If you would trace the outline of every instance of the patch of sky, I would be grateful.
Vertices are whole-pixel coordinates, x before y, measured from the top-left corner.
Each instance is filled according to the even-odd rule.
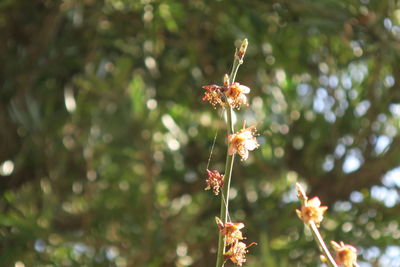
[[[386,18],[383,20],[383,24],[384,26],[387,30],[391,30],[392,26],[392,20],[391,22],[390,18]]]
[[[361,251],[363,255],[366,260],[371,261],[374,259],[378,258],[381,253],[380,249],[378,247],[374,246],[371,247],[366,249],[364,249]]]
[[[336,147],[335,150],[334,155],[335,153],[336,158],[340,158],[345,154],[346,150],[346,148],[344,144],[339,143]]]
[[[352,81],[350,75],[346,73],[345,73],[341,75],[341,83],[344,89],[351,89],[352,85]]]
[[[343,212],[347,212],[351,210],[352,206],[351,202],[347,201],[337,201],[333,206],[334,211],[338,212],[343,211]]]
[[[46,245],[45,241],[44,241],[41,239],[37,239],[34,244],[34,247],[37,252],[44,252],[46,247]]]
[[[85,244],[81,243],[77,243],[73,245],[73,253],[76,255],[80,255],[88,251],[88,247]]]
[[[370,107],[371,104],[370,101],[366,100],[362,100],[364,101],[359,102],[355,108],[354,110],[354,114],[356,117],[360,117],[364,116]]]
[[[374,149],[375,151],[378,155],[384,153],[389,147],[392,142],[392,138],[388,136],[384,135],[383,135],[376,137],[375,145]]]
[[[399,118],[400,116],[400,103],[395,103],[397,104],[391,104],[389,105],[389,109],[391,113],[394,117]]]
[[[311,93],[311,89],[312,89],[310,85],[305,83],[301,83],[297,85],[297,92],[299,96],[305,96],[310,94]]]
[[[297,193],[297,189],[294,187],[292,187],[289,191],[284,193],[282,197],[282,201],[285,203],[296,202],[298,201]]]
[[[332,170],[334,166],[334,157],[331,155],[327,155],[325,158],[325,159],[322,165],[322,169],[326,172],[328,172]]]
[[[352,80],[358,83],[361,83],[365,78],[368,73],[368,68],[366,64],[362,62],[358,62],[356,63],[354,62],[349,64],[348,71]]]
[[[363,201],[364,197],[362,193],[358,191],[353,191],[350,195],[350,200],[355,203],[361,203]]]
[[[391,75],[389,75],[385,77],[384,82],[384,86],[390,88],[388,87],[392,87],[395,83],[395,80],[393,76]]]
[[[339,80],[337,76],[335,75],[330,75],[328,81],[328,83],[329,87],[334,88],[336,88],[338,86],[339,82]]]
[[[347,154],[345,160],[343,164],[343,170],[346,174],[347,173],[353,172],[360,168],[361,164],[362,164],[363,160],[362,154],[359,149],[350,149]]]
[[[399,199],[399,195],[396,189],[390,188],[388,188],[384,186],[373,186],[371,189],[371,196],[377,200],[383,203],[386,207],[390,208],[394,206],[398,201]]]
[[[385,174],[382,180],[382,183],[387,187],[400,187],[400,166],[391,170]]]
[[[332,111],[327,111],[324,115],[325,120],[330,123],[334,123],[336,120],[336,118],[335,113],[331,112]]]
[[[400,267],[400,247],[392,245],[387,247],[385,252],[381,257],[379,260],[380,266],[387,266],[396,267]]]
[[[329,96],[326,89],[321,87],[319,88],[318,88],[314,97],[313,107],[316,112],[319,113],[323,113],[330,110],[334,104],[335,103],[335,99],[333,97]]]

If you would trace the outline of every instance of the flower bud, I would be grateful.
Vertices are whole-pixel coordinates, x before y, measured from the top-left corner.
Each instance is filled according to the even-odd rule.
[[[224,75],[224,79],[223,83],[225,88],[229,88],[230,83],[229,80],[229,75],[227,74]]]
[[[248,46],[248,40],[246,39],[245,38],[242,42],[242,43],[239,49],[236,54],[236,57],[240,60],[238,61],[242,62]]]

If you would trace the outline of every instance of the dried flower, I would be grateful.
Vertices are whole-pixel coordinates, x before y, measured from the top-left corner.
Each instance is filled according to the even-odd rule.
[[[240,266],[242,266],[242,264],[246,262],[246,260],[245,256],[248,251],[247,249],[251,246],[257,244],[254,242],[250,243],[252,244],[246,245],[245,243],[238,241],[236,241],[224,255],[225,259],[229,259],[234,263]]]
[[[235,82],[229,86],[225,92],[225,94],[227,98],[230,105],[234,108],[239,108],[243,105],[248,105],[247,100],[246,94],[250,93],[250,88],[248,87]]]
[[[246,86],[240,84],[236,82],[230,85],[229,76],[225,74],[223,82],[223,86],[215,85],[208,85],[201,87],[206,90],[203,98],[201,99],[204,101],[209,101],[215,108],[218,104],[223,107],[225,106],[227,101],[233,108],[239,108],[243,105],[248,105],[247,100],[246,94],[250,93],[250,88]]]
[[[216,85],[208,85],[201,87],[206,90],[206,91],[203,98],[201,99],[204,101],[208,101],[215,107],[218,105],[224,106],[226,104],[225,103],[222,98],[223,96],[223,92],[222,94],[223,88],[223,87]]]
[[[241,229],[245,227],[243,223],[238,223],[226,222],[225,224],[217,217],[215,217],[216,222],[221,234],[224,235],[225,241],[226,246],[229,247],[228,251],[224,255],[225,259],[230,259],[234,263],[240,266],[246,261],[245,254],[248,252],[247,248],[257,243],[252,242],[249,246],[240,241],[246,238],[242,234]]]
[[[244,238],[242,234],[241,229],[245,227],[243,223],[238,223],[226,222],[224,226],[224,223],[217,217],[216,216],[216,221],[221,234],[225,236],[225,239],[226,245],[230,245],[240,240],[243,240]]]
[[[325,206],[321,206],[320,207],[321,203],[318,197],[314,197],[313,199],[307,200],[304,201],[304,205],[301,207],[301,211],[296,209],[296,212],[299,217],[305,224],[308,224],[313,221],[318,228],[323,219],[323,215],[327,209],[327,207]]]
[[[242,266],[243,263],[246,262],[245,254],[248,252],[246,244],[242,242],[236,242],[224,255],[226,259],[229,259],[234,263],[240,266]]]
[[[218,195],[220,191],[220,188],[222,188],[224,181],[224,175],[220,174],[217,170],[213,170],[211,171],[207,169],[208,178],[206,180],[207,187],[204,189],[207,190],[212,189],[215,195]]]
[[[228,136],[229,147],[228,151],[229,155],[233,155],[233,154],[237,153],[241,156],[241,160],[246,160],[248,157],[248,151],[251,151],[259,147],[259,145],[255,137],[256,127],[257,126],[252,126],[250,127],[241,129],[241,130],[236,133],[232,134]]]
[[[342,242],[339,244],[334,241],[331,241],[331,245],[336,252],[336,256],[335,260],[338,265],[344,267],[349,267],[358,266],[356,260],[357,262],[357,252],[356,248],[350,245],[346,244]]]

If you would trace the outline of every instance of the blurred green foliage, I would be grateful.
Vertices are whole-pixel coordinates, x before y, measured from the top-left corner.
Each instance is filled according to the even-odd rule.
[[[204,84],[220,84],[232,61],[233,49],[245,37],[251,44],[236,80],[251,87],[250,106],[237,112],[238,121],[261,122],[259,129],[261,147],[245,162],[235,162],[230,209],[232,219],[246,223],[245,236],[259,244],[251,249],[246,266],[318,266],[318,252],[309,234],[293,211],[298,205],[293,184],[300,180],[330,208],[322,227],[326,238],[353,244],[359,249],[362,266],[400,266],[399,192],[400,138],[400,60],[400,4],[394,0],[277,0],[273,1],[137,0],[70,0],[58,1],[2,0],[0,4],[0,191],[0,264],[6,266],[213,266],[218,237],[214,217],[219,214],[219,199],[204,189],[205,170],[214,136],[218,133],[210,167],[222,171],[226,152],[225,129],[220,110],[215,110],[201,100]]]

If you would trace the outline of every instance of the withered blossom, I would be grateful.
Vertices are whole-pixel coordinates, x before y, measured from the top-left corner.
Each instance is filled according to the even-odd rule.
[[[301,210],[296,209],[296,212],[299,218],[306,224],[310,224],[310,222],[314,222],[318,228],[323,219],[323,215],[328,208],[329,207],[323,206],[321,206],[321,203],[318,197],[314,197],[314,198],[307,200],[304,201],[304,204],[301,208]]]
[[[208,85],[201,87],[206,90],[206,91],[203,98],[201,99],[204,101],[208,101],[214,107],[216,107],[218,105],[225,106],[225,103],[223,99],[223,93],[224,87],[216,85]]]
[[[223,187],[224,179],[224,175],[220,174],[217,170],[209,170],[207,169],[208,178],[206,179],[206,183],[207,185],[205,189],[205,190],[209,190],[212,189],[215,195],[218,195],[220,191],[221,190],[219,189]]]
[[[215,108],[218,104],[223,107],[228,103],[231,107],[239,109],[243,105],[248,105],[246,93],[247,95],[250,91],[250,88],[246,86],[240,84],[236,82],[232,84],[229,84],[229,76],[225,74],[224,78],[224,82],[223,86],[215,85],[208,85],[201,87],[206,90],[203,98],[201,99],[204,101],[209,101]]]
[[[331,241],[331,245],[335,251],[336,252],[336,256],[335,260],[338,265],[342,267],[349,267],[358,266],[356,260],[357,262],[357,249],[354,247],[350,245],[346,244],[343,243],[345,242],[340,242],[340,244],[336,243],[335,241]]]
[[[244,227],[244,223],[240,223],[226,222],[225,224],[217,217],[215,217],[216,222],[221,234],[224,236],[225,244],[228,249],[224,254],[225,259],[230,259],[234,263],[240,266],[246,261],[245,255],[248,251],[247,248],[257,243],[252,242],[249,246],[240,241],[246,238],[242,234],[241,229],[245,228]]]
[[[249,154],[248,151],[251,151],[259,147],[259,145],[255,136],[256,128],[256,126],[252,126],[250,127],[241,129],[236,133],[229,135],[228,138],[229,146],[228,151],[229,155],[234,155],[232,154],[238,153],[241,157],[242,161],[247,159]]]
[[[217,217],[216,216],[216,221],[221,234],[224,235],[225,239],[226,245],[230,245],[240,240],[243,240],[244,238],[242,234],[241,229],[245,227],[243,223],[238,223],[226,222],[225,224]]]
[[[245,257],[248,252],[248,248],[253,245],[257,245],[256,244],[255,242],[250,243],[252,244],[247,245],[243,242],[237,241],[235,243],[231,245],[230,249],[224,254],[225,259],[229,259],[230,260],[234,263],[240,266],[242,266],[242,264],[246,262],[246,258]]]

